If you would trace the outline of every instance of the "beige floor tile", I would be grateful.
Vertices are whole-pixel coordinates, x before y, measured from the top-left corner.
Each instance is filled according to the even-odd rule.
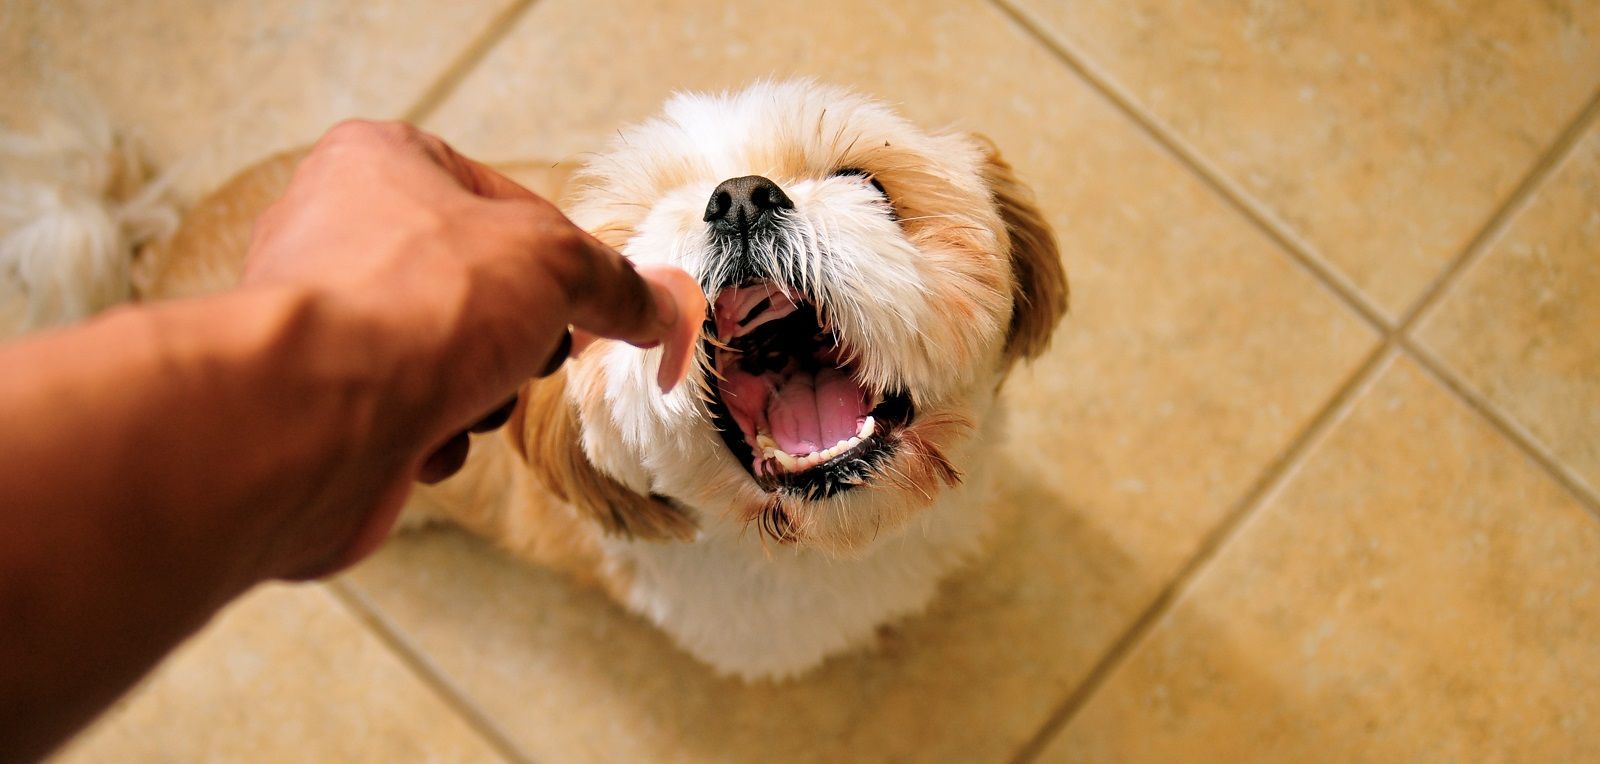
[[[321,586],[268,586],[235,603],[53,760],[57,762],[271,762],[294,761],[388,762],[403,761],[458,762],[500,761],[500,757],[333,597]]]
[[[1046,761],[1282,761],[1591,761],[1600,759],[1600,588],[1600,524],[1520,451],[1406,360],[1390,367],[1275,497],[1251,520],[1055,741]]]
[[[142,137],[160,166],[179,169],[179,190],[189,198],[210,190],[238,169],[270,153],[312,140],[336,120],[349,116],[392,117],[401,115],[512,0],[388,0],[370,3],[327,3],[314,0],[191,2],[176,0],[130,3],[101,0],[0,0],[0,41],[26,41],[0,48],[0,121],[27,127],[38,109],[51,101],[41,91],[57,88],[62,78],[100,104],[116,125]]]
[[[448,535],[407,540],[355,574],[356,583],[538,760],[819,758],[842,757],[980,761],[1004,758],[1025,740],[1263,468],[1372,347],[1375,338],[1267,241],[995,11],[979,3],[736,4],[710,12],[693,3],[628,2],[597,17],[580,1],[544,0],[446,103],[431,125],[469,151],[491,158],[557,157],[597,148],[621,121],[650,114],[672,87],[734,87],[764,75],[802,73],[854,85],[896,101],[923,123],[955,122],[990,133],[1035,184],[1060,231],[1075,282],[1075,310],[1053,354],[1013,384],[1021,409],[1003,496],[1021,515],[997,540],[1002,551],[956,581],[930,614],[904,625],[884,652],[832,662],[814,677],[779,687],[747,688],[715,679],[648,627],[603,602]]]
[[[1576,147],[1574,153],[1493,246],[1484,259],[1468,270],[1418,329],[1419,338],[1475,387],[1530,431],[1596,491],[1600,491],[1600,137],[1600,135],[1598,126]]]
[[[1452,256],[1458,253],[1600,83],[1600,3],[1577,0],[1545,2],[1338,2],[1230,0],[1089,0],[1082,2],[1015,0],[1132,94],[1136,101],[1265,203],[1390,313],[1404,311]]]

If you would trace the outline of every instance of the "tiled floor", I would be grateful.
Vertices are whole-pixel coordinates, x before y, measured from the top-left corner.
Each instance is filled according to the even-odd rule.
[[[299,0],[212,3],[0,0],[0,116],[24,122],[49,71],[77,79],[183,174],[180,189],[192,197],[265,152],[307,140],[339,115],[410,116],[485,159],[564,157],[597,147],[620,122],[648,115],[671,88],[730,87],[766,75],[809,74],[885,96],[922,123],[953,123],[990,134],[1035,187],[1059,231],[1073,279],[1075,309],[1054,349],[1009,390],[1017,416],[1001,488],[1011,512],[996,553],[952,582],[931,612],[900,625],[877,652],[840,658],[798,683],[746,686],[718,679],[608,601],[446,530],[405,538],[334,584],[264,590],[237,604],[61,756],[69,761],[280,760],[291,750],[310,760],[640,760],[1199,761],[1600,760],[1600,106],[1600,3],[1578,0],[1384,3],[980,0],[712,4],[685,0],[423,0],[345,5]]]

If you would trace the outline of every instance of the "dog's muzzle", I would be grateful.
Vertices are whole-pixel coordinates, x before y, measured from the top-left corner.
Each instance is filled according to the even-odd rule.
[[[726,180],[719,184],[710,196],[703,218],[707,225],[711,246],[713,263],[704,285],[711,292],[724,287],[744,284],[763,279],[780,278],[785,275],[773,270],[786,270],[786,249],[781,222],[785,214],[794,211],[794,203],[775,182],[763,176],[749,175]]]

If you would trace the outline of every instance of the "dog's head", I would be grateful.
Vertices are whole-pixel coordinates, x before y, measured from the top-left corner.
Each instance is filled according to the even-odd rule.
[[[566,383],[530,389],[527,442],[530,464],[549,486],[617,532],[646,537],[689,537],[696,528],[754,526],[773,539],[845,555],[902,526],[962,478],[967,448],[1009,366],[1042,351],[1066,307],[1067,286],[1053,239],[1031,197],[988,142],[969,135],[922,131],[880,104],[851,92],[808,82],[764,83],[734,94],[676,96],[658,117],[629,128],[579,174],[568,209],[575,222],[638,263],[669,263],[696,275],[710,300],[697,374],[663,398],[653,385],[659,354],[601,342],[567,367]]]

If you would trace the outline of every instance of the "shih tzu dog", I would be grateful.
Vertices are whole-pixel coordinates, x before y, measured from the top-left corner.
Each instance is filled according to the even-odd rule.
[[[998,437],[1000,387],[1014,363],[1041,353],[1067,306],[1067,283],[1053,238],[1030,194],[988,142],[967,134],[925,131],[860,94],[807,81],[761,83],[735,93],[675,95],[658,116],[626,129],[566,182],[563,208],[575,222],[637,263],[671,263],[698,277],[710,304],[691,381],[663,397],[654,382],[660,352],[598,342],[554,377],[527,383],[508,428],[479,440],[463,472],[442,484],[417,491],[412,516],[447,518],[531,561],[598,585],[717,671],[750,679],[791,677],[874,637],[879,626],[928,606],[941,580],[980,550],[990,524],[982,473]],[[253,217],[281,192],[298,157],[286,154],[250,168],[189,212],[175,234],[142,246],[131,267],[132,292],[143,300],[225,288],[235,278]],[[536,191],[549,192],[554,178],[532,178]]]

